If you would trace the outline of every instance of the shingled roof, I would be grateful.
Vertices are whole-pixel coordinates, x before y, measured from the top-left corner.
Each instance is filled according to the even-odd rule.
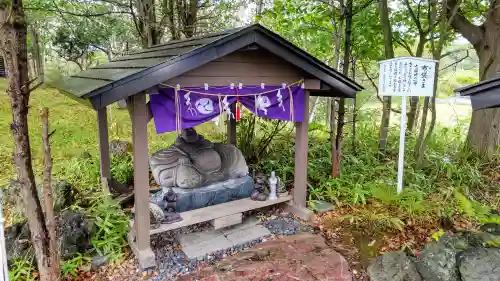
[[[155,46],[120,57],[108,63],[100,65],[65,78],[52,85],[62,92],[80,100],[89,100],[95,109],[101,108],[119,100],[150,88],[162,82],[175,77],[209,62],[245,47],[255,44],[269,51],[324,82],[330,89],[347,97],[353,97],[357,91],[362,90],[361,86],[292,44],[273,32],[257,24],[250,26],[207,35],[169,42],[165,44]]]

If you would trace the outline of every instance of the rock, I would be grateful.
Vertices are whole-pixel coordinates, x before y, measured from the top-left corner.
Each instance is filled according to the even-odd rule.
[[[132,151],[132,146],[130,142],[121,140],[111,140],[109,146],[110,144],[110,152],[111,156],[116,157],[123,157],[128,155],[128,153]]]
[[[19,181],[15,180],[11,180],[6,186],[2,187],[5,193],[2,199],[3,204],[9,209],[9,213],[11,218],[23,220],[26,218],[21,193],[21,186]],[[65,208],[69,207],[74,201],[77,193],[67,181],[63,180],[52,179],[51,183],[53,199],[54,211],[56,214]],[[39,184],[37,187],[40,201],[42,209],[45,209],[43,191],[43,184]]]
[[[51,182],[52,189],[53,201],[54,212],[57,214],[62,210],[70,206],[74,203],[77,191],[74,190],[72,185],[65,180],[59,180],[53,179]],[[45,210],[43,190],[43,184],[39,184],[37,188],[38,188],[40,201],[43,209]]]
[[[82,253],[92,248],[91,238],[93,231],[93,223],[85,217],[85,215],[69,211],[67,211],[57,218],[57,230],[59,246],[59,250],[63,259],[69,258],[73,257],[76,253],[80,252]],[[18,258],[25,258],[30,259],[34,254],[31,245],[31,236],[29,226],[26,222],[20,222],[5,229],[5,237],[8,263],[11,264]]]
[[[93,271],[97,271],[99,268],[104,266],[108,264],[109,262],[109,260],[107,256],[103,256],[97,255],[91,258],[91,268]]]
[[[417,271],[416,267],[404,252],[391,252],[378,257],[369,264],[367,271],[372,281],[421,281],[422,279]]]
[[[20,222],[22,223],[17,223],[10,226],[5,229],[5,242],[7,253],[7,260],[8,264],[11,264],[17,259],[26,257],[27,259],[31,259],[34,255],[33,249],[30,242],[30,235],[28,226],[26,222]]]
[[[7,185],[0,188],[3,192],[3,195],[1,199],[4,206],[4,209],[8,209],[10,218],[24,218],[24,208],[23,201],[21,195],[21,186],[19,180],[10,180]]]
[[[159,206],[155,204],[150,202],[149,204],[150,218],[150,223],[152,224],[161,223],[165,218],[164,212]]]
[[[314,200],[311,205],[315,212],[322,213],[326,212],[331,211],[334,209],[334,205],[328,202],[320,200]]]
[[[60,245],[60,252],[63,259],[72,257],[78,252],[82,253],[92,248],[91,238],[94,231],[94,225],[92,221],[85,217],[85,215],[68,210],[61,215],[58,219],[58,233]]]
[[[438,243],[443,245],[447,247],[448,248],[452,249],[456,252],[459,252],[467,249],[471,247],[471,243],[476,243],[470,233],[466,232],[458,232],[460,233],[452,234],[454,235],[447,233],[445,234],[440,237]]]
[[[492,223],[488,223],[486,224],[485,224],[480,227],[481,231],[483,231],[491,234],[500,236],[500,224]]]
[[[457,258],[458,262],[458,265],[462,281],[475,281],[479,280],[484,281],[500,281],[500,249],[490,248],[472,248],[459,254]]]
[[[319,235],[305,234],[283,237],[279,239],[265,242],[260,244],[252,250],[247,250],[227,258],[221,263],[205,269],[196,271],[189,275],[179,276],[179,281],[206,280],[229,280],[233,281],[254,280],[300,280],[304,281],[313,280],[321,280],[352,281],[352,278],[347,261],[338,253],[326,245],[323,237]]]
[[[456,266],[456,255],[457,251],[447,243],[441,243],[441,238],[438,243],[428,244],[417,259],[415,263],[418,271],[423,279],[426,281],[460,281],[460,280]],[[458,242],[458,240],[454,242]]]

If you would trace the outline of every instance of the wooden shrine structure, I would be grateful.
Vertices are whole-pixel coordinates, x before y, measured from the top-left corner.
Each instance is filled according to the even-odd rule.
[[[468,96],[470,97],[473,110],[479,110],[491,108],[495,108],[500,107],[500,73],[497,73],[497,75],[487,80],[481,81],[475,84],[455,89],[455,93],[456,92],[463,96]]]
[[[109,62],[65,78],[53,85],[61,92],[86,104],[97,111],[101,177],[104,187],[111,178],[107,115],[106,107],[125,98],[132,122],[135,210],[135,220],[129,236],[129,243],[143,269],[155,266],[155,258],[150,246],[150,235],[156,233],[200,222],[230,217],[235,214],[269,205],[288,201],[288,208],[294,213],[304,218],[312,214],[306,208],[307,184],[308,128],[309,96],[317,96],[354,98],[356,93],[363,88],[359,85],[261,25],[256,24],[247,27],[170,42],[132,53]],[[148,146],[147,124],[153,117],[146,96],[154,92],[160,84],[179,85],[183,87],[201,86],[205,84],[219,86],[241,83],[245,85],[279,85],[292,83],[301,79],[304,81],[305,109],[304,122],[295,122],[296,130],[296,140],[294,185],[293,194],[276,201],[252,201],[248,199],[239,200],[182,213],[182,222],[163,225],[156,229],[150,229],[149,199]],[[236,145],[236,122],[232,119],[228,124],[228,141]]]

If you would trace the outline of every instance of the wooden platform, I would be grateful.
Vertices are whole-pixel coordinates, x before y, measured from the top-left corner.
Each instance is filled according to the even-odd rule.
[[[181,213],[180,214],[183,220],[172,224],[162,224],[160,227],[150,230],[150,235],[172,230],[191,225],[204,222],[211,221],[236,214],[269,206],[291,201],[293,197],[292,195],[278,197],[278,200],[254,201],[249,198],[238,200],[194,210]],[[130,224],[133,225],[133,220]]]

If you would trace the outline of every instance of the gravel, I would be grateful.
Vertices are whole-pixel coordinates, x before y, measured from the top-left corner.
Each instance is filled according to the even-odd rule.
[[[177,236],[186,233],[198,232],[210,229],[211,225],[207,223],[203,223],[167,232],[161,233],[151,237],[151,244],[156,256],[158,266],[156,272],[156,276],[150,277],[147,281],[154,281],[175,280],[181,275],[188,274],[198,268],[213,264],[227,257],[235,254],[243,250],[250,248],[256,244],[269,240],[271,238],[261,238],[250,242],[213,253],[197,259],[188,260],[175,238]],[[272,234],[277,235],[294,235],[299,232],[312,232],[312,228],[301,223],[292,217],[276,216],[271,216],[264,220],[263,225],[269,229]]]
[[[271,216],[265,221],[263,225],[268,228],[271,233],[275,235],[286,235],[284,236],[294,235],[300,232],[314,232],[314,229],[308,225],[302,223],[292,217],[286,216]]]

